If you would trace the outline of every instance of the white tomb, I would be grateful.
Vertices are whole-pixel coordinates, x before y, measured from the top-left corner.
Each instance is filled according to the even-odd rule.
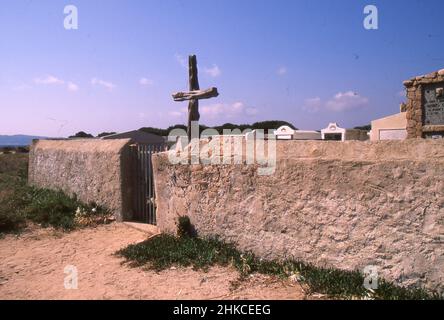
[[[323,140],[330,140],[341,141],[345,141],[346,137],[346,129],[342,128],[341,129],[337,123],[330,123],[327,128],[321,130],[322,141]]]
[[[275,135],[277,140],[292,140],[295,132],[295,130],[294,130],[288,126],[281,126],[281,127],[274,131],[274,135]]]

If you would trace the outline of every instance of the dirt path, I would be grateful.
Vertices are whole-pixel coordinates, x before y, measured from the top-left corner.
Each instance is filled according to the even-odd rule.
[[[238,274],[234,269],[216,267],[205,273],[182,268],[169,270],[158,273],[130,267],[120,264],[123,260],[113,255],[117,250],[130,244],[145,240],[148,234],[119,223],[81,230],[67,234],[38,228],[18,237],[9,235],[0,240],[0,299],[302,299],[306,298],[299,284],[290,282],[284,282],[257,274],[234,290],[230,282],[237,280]],[[64,286],[64,280],[67,275],[63,271],[67,265],[74,265],[78,271],[78,290],[67,290]]]

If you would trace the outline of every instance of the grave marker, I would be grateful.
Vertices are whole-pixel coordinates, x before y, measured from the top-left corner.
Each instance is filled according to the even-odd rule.
[[[219,95],[217,88],[213,87],[205,90],[200,90],[198,78],[197,59],[195,55],[191,55],[189,58],[189,92],[177,92],[172,95],[174,100],[178,102],[183,101],[189,101],[188,112],[188,124],[187,129],[188,141],[191,141],[191,128],[192,122],[198,122],[200,118],[199,109],[199,100],[205,99],[209,99],[215,97]]]

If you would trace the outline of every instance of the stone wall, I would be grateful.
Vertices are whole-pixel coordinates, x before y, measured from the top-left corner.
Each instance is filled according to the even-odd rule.
[[[57,190],[61,190],[70,195],[76,195],[84,203],[94,202],[110,210],[118,220],[126,219],[131,213],[131,202],[132,190],[129,148],[129,139],[114,140],[82,139],[80,140],[43,140],[35,141],[31,147],[29,167],[29,183],[34,186]]]
[[[167,153],[155,155],[153,161],[156,185],[159,228],[165,232],[175,232],[175,221],[179,215],[189,215],[199,235],[217,235],[226,240],[237,244],[241,250],[250,250],[264,258],[292,258],[322,266],[328,266],[346,270],[361,269],[368,265],[378,265],[381,274],[389,280],[405,286],[424,286],[430,289],[443,289],[444,283],[444,140],[416,140],[367,142],[277,141],[277,167],[273,176],[259,176],[254,165],[171,165]]]
[[[345,140],[351,140],[364,141],[369,140],[369,138],[368,131],[355,129],[347,129],[346,132],[345,136]]]
[[[436,84],[440,84],[444,87],[444,69],[425,75],[416,77],[403,82],[406,88],[407,94],[407,103],[401,107],[406,110],[408,138],[423,138],[425,133],[440,132],[444,132],[444,123],[441,125],[428,125],[423,123],[424,109],[424,87]]]

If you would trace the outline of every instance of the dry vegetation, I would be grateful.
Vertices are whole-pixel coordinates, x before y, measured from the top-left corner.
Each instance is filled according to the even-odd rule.
[[[19,231],[25,227],[28,221],[32,221],[39,224],[44,227],[51,226],[66,230],[71,230],[77,227],[106,222],[110,220],[108,213],[103,209],[93,203],[89,204],[83,204],[75,198],[70,197],[61,192],[53,191],[45,189],[34,188],[27,185],[28,154],[15,153],[17,154],[0,154],[0,233]]]
[[[117,254],[126,258],[130,265],[139,267],[144,266],[149,269],[159,272],[175,266],[191,267],[195,270],[207,270],[211,267],[219,266],[226,267],[234,267],[240,274],[240,281],[245,280],[249,275],[258,274],[275,277],[285,280],[295,279],[306,287],[306,292],[310,294],[320,293],[332,298],[347,299],[415,300],[432,299],[441,299],[437,293],[429,293],[421,289],[407,289],[381,279],[379,281],[378,289],[369,290],[364,287],[364,277],[360,271],[346,271],[330,268],[323,268],[293,260],[264,260],[257,257],[252,252],[240,252],[234,244],[223,242],[216,238],[202,238],[196,237],[193,227],[188,217],[180,217],[178,223],[177,237],[170,235],[162,234],[119,251]]]

